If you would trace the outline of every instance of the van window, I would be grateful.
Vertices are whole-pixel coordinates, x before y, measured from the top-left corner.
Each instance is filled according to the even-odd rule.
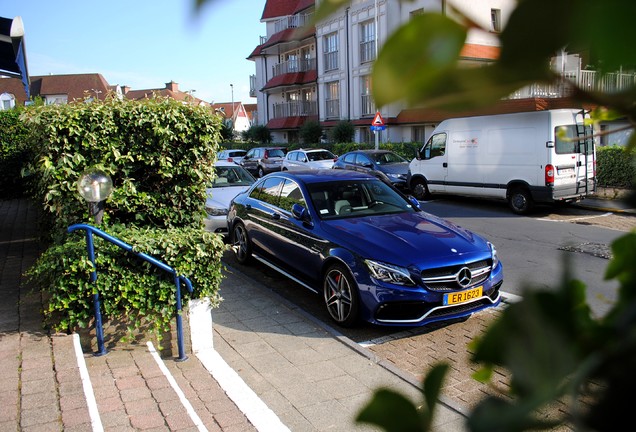
[[[433,158],[438,156],[442,156],[445,154],[446,140],[446,133],[440,133],[432,136],[423,148],[421,152],[424,159],[428,159]]]
[[[555,128],[555,150],[557,154],[585,153],[586,151],[585,145],[587,141],[587,155],[593,154],[594,149],[593,140],[591,137],[593,133],[591,126],[586,126],[584,130],[586,137],[589,137],[585,140],[578,140],[576,125],[567,125],[563,126],[559,126]]]

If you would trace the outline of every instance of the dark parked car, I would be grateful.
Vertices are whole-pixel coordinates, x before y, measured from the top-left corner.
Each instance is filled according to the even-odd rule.
[[[253,258],[264,262],[312,291],[322,294],[326,308],[332,319],[342,326],[352,326],[360,319],[376,324],[418,326],[435,321],[467,317],[473,313],[499,304],[503,273],[494,245],[479,236],[423,211],[418,201],[407,197],[374,176],[364,173],[333,169],[274,173],[259,180],[248,190],[235,196],[228,214],[231,244],[237,259],[243,265]]]
[[[376,176],[385,181],[388,181],[399,189],[406,190],[407,186],[407,180],[409,169],[409,162],[397,154],[387,150],[357,150],[346,153],[338,158],[332,167],[335,169],[344,169],[368,172]]]
[[[285,156],[285,152],[283,148],[277,147],[257,147],[249,150],[239,164],[257,177],[262,177],[269,173],[281,170],[282,162]]]

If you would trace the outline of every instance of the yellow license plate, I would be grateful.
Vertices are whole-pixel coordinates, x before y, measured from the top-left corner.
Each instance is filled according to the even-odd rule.
[[[444,294],[443,301],[443,305],[448,305],[457,304],[465,302],[478,298],[482,296],[483,288],[484,287],[480,286],[479,287],[464,291],[460,292]]]

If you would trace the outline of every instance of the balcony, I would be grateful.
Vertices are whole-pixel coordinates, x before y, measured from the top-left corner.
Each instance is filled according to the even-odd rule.
[[[291,102],[277,103],[273,105],[273,114],[272,118],[297,117],[317,116],[317,101],[289,101]]]
[[[592,91],[598,91],[606,93],[614,93],[636,86],[636,73],[629,73],[619,72],[615,73],[601,74],[596,71],[584,70],[564,72],[565,81],[557,84],[534,84],[518,90],[508,97],[508,99],[521,99],[537,97],[546,98],[557,98],[566,97],[571,94],[571,89],[570,82],[585,90]]]
[[[313,13],[307,14],[300,14],[287,16],[278,20],[275,24],[275,33],[291,28],[298,28],[303,26],[311,21]]]
[[[306,72],[312,70],[316,70],[316,58],[308,58],[310,59],[291,60],[277,64],[272,67],[273,71],[273,77],[288,73]]]

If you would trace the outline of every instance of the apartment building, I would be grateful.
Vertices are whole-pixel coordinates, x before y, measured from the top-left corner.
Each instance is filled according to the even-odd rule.
[[[268,126],[276,142],[298,142],[298,130],[306,121],[319,121],[326,130],[342,120],[350,120],[356,127],[355,141],[371,142],[375,139],[370,127],[377,111],[372,96],[371,70],[379,49],[393,31],[412,16],[427,11],[446,13],[445,0],[418,0],[407,2],[380,0],[353,0],[349,6],[313,27],[306,26],[311,20],[317,2],[310,0],[267,0],[260,20],[266,24],[266,34],[248,58],[255,62],[256,73],[251,82],[252,96],[256,96],[258,108],[258,123]],[[468,64],[492,61],[498,55],[497,34],[515,4],[514,0],[464,0],[466,13],[488,30],[483,32],[471,31],[461,60]],[[381,134],[381,141],[423,141],[427,131],[434,129],[434,122],[405,111],[403,106],[395,104],[381,109],[381,114],[388,126]]]
[[[257,116],[254,123],[268,126],[276,143],[298,142],[298,131],[306,121],[318,121],[327,130],[342,120],[350,120],[355,126],[355,141],[373,143],[378,133],[380,142],[424,142],[438,123],[451,116],[475,115],[475,112],[449,113],[435,110],[410,108],[398,103],[380,108],[380,113],[387,127],[384,131],[374,132],[370,128],[377,111],[372,95],[372,67],[379,50],[394,30],[417,14],[425,12],[437,12],[451,16],[453,12],[445,0],[392,1],[388,0],[353,0],[337,13],[311,27],[307,27],[320,0],[266,0],[261,20],[266,24],[266,34],[247,59],[255,62],[255,75],[250,77],[251,95],[257,98]],[[483,30],[470,30],[459,60],[468,67],[483,65],[495,60],[499,54],[498,35],[516,4],[516,0],[454,0],[455,4]],[[636,75],[633,71],[622,71],[601,76],[588,69],[581,54],[564,52],[555,54],[551,66],[581,87],[612,91],[635,85]],[[518,91],[485,112],[491,114],[561,108],[582,108],[569,99],[567,86],[533,85]],[[610,124],[606,128],[617,127]]]

